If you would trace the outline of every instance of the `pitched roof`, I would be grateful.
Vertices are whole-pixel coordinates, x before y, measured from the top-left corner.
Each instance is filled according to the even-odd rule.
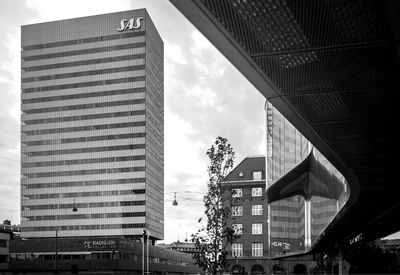
[[[244,159],[229,173],[225,179],[225,181],[245,181],[247,180],[252,181],[253,177],[252,173],[255,171],[261,171],[262,173],[262,180],[265,180],[265,156],[249,156]],[[240,173],[243,173],[243,176],[240,176]]]

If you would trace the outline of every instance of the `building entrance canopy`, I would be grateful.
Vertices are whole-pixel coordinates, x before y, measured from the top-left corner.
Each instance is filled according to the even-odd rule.
[[[400,159],[397,154],[400,137],[396,130],[400,116],[400,109],[397,105],[400,89],[400,19],[400,2],[392,0],[360,1],[352,0],[346,1],[332,0],[328,1],[268,0],[264,1],[252,0],[170,0],[249,80],[343,175],[348,182],[350,193],[348,201],[311,249],[315,251],[336,245],[338,241],[346,241],[361,233],[366,238],[383,237],[400,229],[399,176]]]
[[[268,203],[270,203],[297,195],[301,195],[307,202],[314,196],[330,199],[339,200],[340,196],[343,195],[345,190],[343,180],[339,179],[336,175],[327,169],[328,168],[320,163],[314,155],[314,150],[312,150],[308,156],[299,164],[269,187],[267,191]]]

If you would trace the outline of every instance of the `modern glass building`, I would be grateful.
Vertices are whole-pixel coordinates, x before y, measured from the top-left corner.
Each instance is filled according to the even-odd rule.
[[[163,239],[164,202],[163,125],[163,42],[145,9],[22,26],[21,61],[21,88],[22,92],[21,119],[21,229],[23,238],[82,236],[122,236],[135,237],[143,234],[143,228],[147,229],[153,239]]]
[[[308,251],[336,215],[347,199],[348,195],[345,179],[323,155],[313,147],[311,143],[275,108],[267,100],[266,104],[267,132],[267,152],[266,167],[269,210],[268,214],[270,257],[276,257]]]
[[[308,155],[309,149],[309,142],[300,134],[298,130],[291,125],[268,101],[266,105],[267,119],[267,159],[266,163],[267,177],[267,187],[271,186],[274,182],[280,178],[293,168]],[[306,234],[306,221],[305,202],[303,197],[297,195],[292,197],[280,200],[273,203],[269,204],[269,239],[271,256],[278,255],[284,252],[301,250],[305,248]]]

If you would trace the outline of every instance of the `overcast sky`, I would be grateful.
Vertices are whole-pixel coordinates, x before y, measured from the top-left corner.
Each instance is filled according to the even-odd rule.
[[[0,0],[0,164],[0,222],[9,218],[14,225],[20,223],[20,166],[19,162],[20,134],[20,29],[21,25],[108,13],[132,9],[146,8],[164,42],[165,50],[165,186],[165,242],[177,241],[178,237],[182,241],[196,231],[198,218],[203,215],[202,197],[206,190],[207,182],[207,161],[205,153],[217,136],[227,137],[236,152],[235,166],[247,155],[263,155],[265,150],[264,139],[264,98],[208,41],[168,0],[126,0],[67,0]],[[178,206],[172,206],[174,192],[177,192]]]

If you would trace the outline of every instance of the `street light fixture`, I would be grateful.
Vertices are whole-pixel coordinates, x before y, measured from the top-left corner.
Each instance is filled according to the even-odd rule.
[[[78,210],[75,203],[75,199],[74,199],[72,211],[75,212],[79,211]]]
[[[174,192],[174,197],[173,206],[177,206],[178,204],[177,200],[176,199],[176,192]]]
[[[201,194],[205,194],[201,192],[183,191],[181,192],[167,192],[170,193],[174,193],[174,199],[172,203],[173,206],[178,206],[178,203],[176,194],[179,193],[184,193],[188,196],[190,196],[189,198],[187,197],[180,197],[180,200],[200,201],[203,201],[203,197],[199,195]]]

